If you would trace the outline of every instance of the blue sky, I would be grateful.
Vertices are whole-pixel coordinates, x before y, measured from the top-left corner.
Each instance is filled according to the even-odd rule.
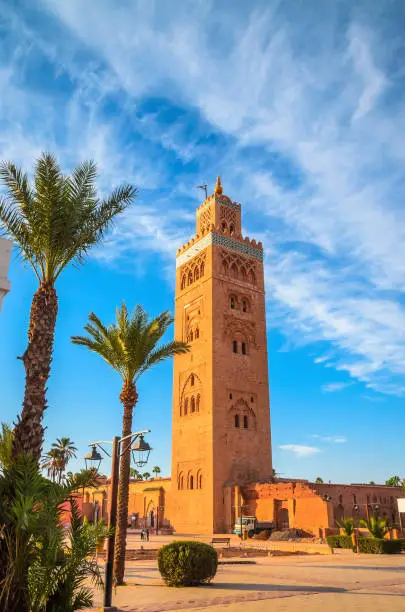
[[[193,186],[207,181],[212,191],[216,175],[221,173],[225,194],[242,203],[244,233],[264,242],[274,464],[281,475],[346,482],[379,481],[402,470],[401,439],[405,424],[405,210],[403,200],[405,181],[405,76],[405,3],[392,1],[232,2],[228,1],[40,0],[35,3],[0,0],[0,159],[12,159],[29,169],[42,150],[55,151],[66,171],[83,159],[93,158],[100,168],[99,188],[103,193],[122,182],[131,182],[141,189],[135,206],[123,216],[115,230],[81,270],[68,269],[58,285],[60,306],[46,424],[46,449],[57,436],[67,435],[77,442],[82,457],[91,438],[107,438],[120,430],[119,378],[99,358],[69,344],[70,335],[80,333],[90,310],[109,322],[122,298],[130,305],[140,302],[152,315],[173,306],[175,251],[194,231],[194,212],[201,198]],[[0,318],[1,419],[12,422],[21,404],[24,380],[21,362],[15,358],[24,352],[30,300],[35,289],[33,274],[14,259],[10,271],[12,290],[5,300]],[[159,463],[164,474],[170,474],[172,364],[166,364],[147,374],[141,382],[133,427],[153,429],[150,439],[155,449],[149,467]]]

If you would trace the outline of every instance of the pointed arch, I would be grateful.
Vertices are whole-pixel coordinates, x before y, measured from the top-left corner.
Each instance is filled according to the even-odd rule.
[[[183,290],[186,286],[186,276],[184,273],[181,279],[181,290]]]
[[[200,277],[203,277],[204,275],[205,270],[205,266],[204,261],[202,261],[200,267]]]
[[[200,408],[200,394],[197,394],[196,400],[196,404],[195,406],[196,412],[199,412]]]
[[[233,279],[238,279],[238,269],[235,263],[233,263],[230,270],[231,274],[230,274]]]
[[[256,284],[256,279],[255,274],[253,270],[250,270],[248,276],[248,281],[253,284]]]
[[[199,268],[197,265],[194,270],[194,281],[200,280],[199,279],[199,274],[200,276]]]

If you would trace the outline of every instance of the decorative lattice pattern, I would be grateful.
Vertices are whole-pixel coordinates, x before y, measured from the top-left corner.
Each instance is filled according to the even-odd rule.
[[[255,285],[257,276],[256,273],[256,261],[231,253],[227,250],[223,248],[221,255],[222,273],[229,278]]]
[[[220,211],[220,217],[221,223],[224,222],[226,223],[228,230],[232,225],[234,229],[235,229],[237,225],[237,216],[236,211],[230,208],[231,207],[221,206]]]
[[[178,268],[207,247],[212,244],[220,246],[240,254],[249,256],[259,261],[263,261],[263,250],[258,247],[254,247],[249,244],[239,241],[232,237],[212,232],[207,234],[186,251],[179,255],[176,260],[176,267]]]
[[[209,207],[201,213],[200,218],[200,233],[203,234],[209,231],[212,222],[211,217],[211,208]]]
[[[184,268],[181,271],[181,279],[180,281],[182,290],[194,283],[204,276],[205,272],[206,258],[206,252],[202,252],[202,253],[194,258],[182,267]]]

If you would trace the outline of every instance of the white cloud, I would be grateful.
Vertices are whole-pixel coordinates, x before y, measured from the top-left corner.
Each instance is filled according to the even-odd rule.
[[[50,100],[18,89],[12,78],[13,70],[3,72],[1,114],[11,116],[1,142],[6,157],[29,156],[42,146],[58,147],[68,159],[92,155],[99,161],[107,187],[122,178],[151,189],[170,182],[170,171],[160,151],[144,151],[121,143],[126,125],[138,121],[135,105],[149,95],[169,98],[185,111],[193,112],[193,122],[205,121],[204,135],[215,130],[227,141],[225,153],[218,154],[214,143],[206,147],[176,119],[170,126],[159,125],[160,118],[151,115],[140,120],[139,131],[184,162],[201,164],[182,187],[192,191],[195,173],[213,176],[223,168],[230,195],[245,203],[253,235],[264,234],[266,247],[266,283],[270,304],[270,322],[281,326],[291,343],[321,342],[329,357],[316,359],[345,372],[374,390],[401,395],[405,393],[405,315],[403,296],[405,289],[405,213],[403,205],[405,149],[402,135],[405,128],[405,107],[389,71],[397,60],[396,37],[387,38],[389,15],[383,16],[368,3],[339,3],[339,10],[328,3],[317,3],[317,19],[305,8],[291,16],[290,3],[242,4],[231,12],[206,0],[174,4],[125,2],[119,7],[111,0],[96,4],[90,0],[44,0],[43,4],[72,33],[65,45],[62,39],[42,41],[31,33],[30,44],[40,45],[51,60],[75,80],[77,95],[72,98],[69,112],[59,117]],[[166,198],[143,199],[138,209],[124,219],[102,253],[111,260],[130,252],[159,253],[172,262],[177,244],[192,225],[188,220],[179,227],[167,201],[176,201],[177,187],[171,183]],[[101,101],[107,93],[120,91],[120,107],[112,116],[103,114]],[[97,60],[79,66],[73,43],[91,50]],[[61,148],[53,135],[55,121],[66,122],[69,137]],[[43,118],[43,125],[30,123],[29,110]],[[21,38],[28,35],[16,19],[16,30]],[[184,202],[175,209],[184,211]]]
[[[330,383],[322,385],[322,391],[327,392],[337,392],[342,390],[352,385],[352,383],[349,383],[340,382],[336,383]]]
[[[320,452],[321,452],[319,448],[311,446],[295,444],[288,444],[284,445],[279,445],[279,449],[291,452],[298,458],[304,458],[309,457]]]
[[[347,442],[347,438],[344,436],[336,435],[332,436],[328,436],[313,434],[312,437],[313,438],[317,439],[323,442],[332,443],[338,443],[338,444]]]

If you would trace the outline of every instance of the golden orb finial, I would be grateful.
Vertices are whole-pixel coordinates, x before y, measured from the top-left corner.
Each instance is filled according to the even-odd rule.
[[[222,185],[221,183],[221,179],[219,175],[217,178],[216,185],[214,191],[214,193],[218,195],[222,195],[223,191]]]

